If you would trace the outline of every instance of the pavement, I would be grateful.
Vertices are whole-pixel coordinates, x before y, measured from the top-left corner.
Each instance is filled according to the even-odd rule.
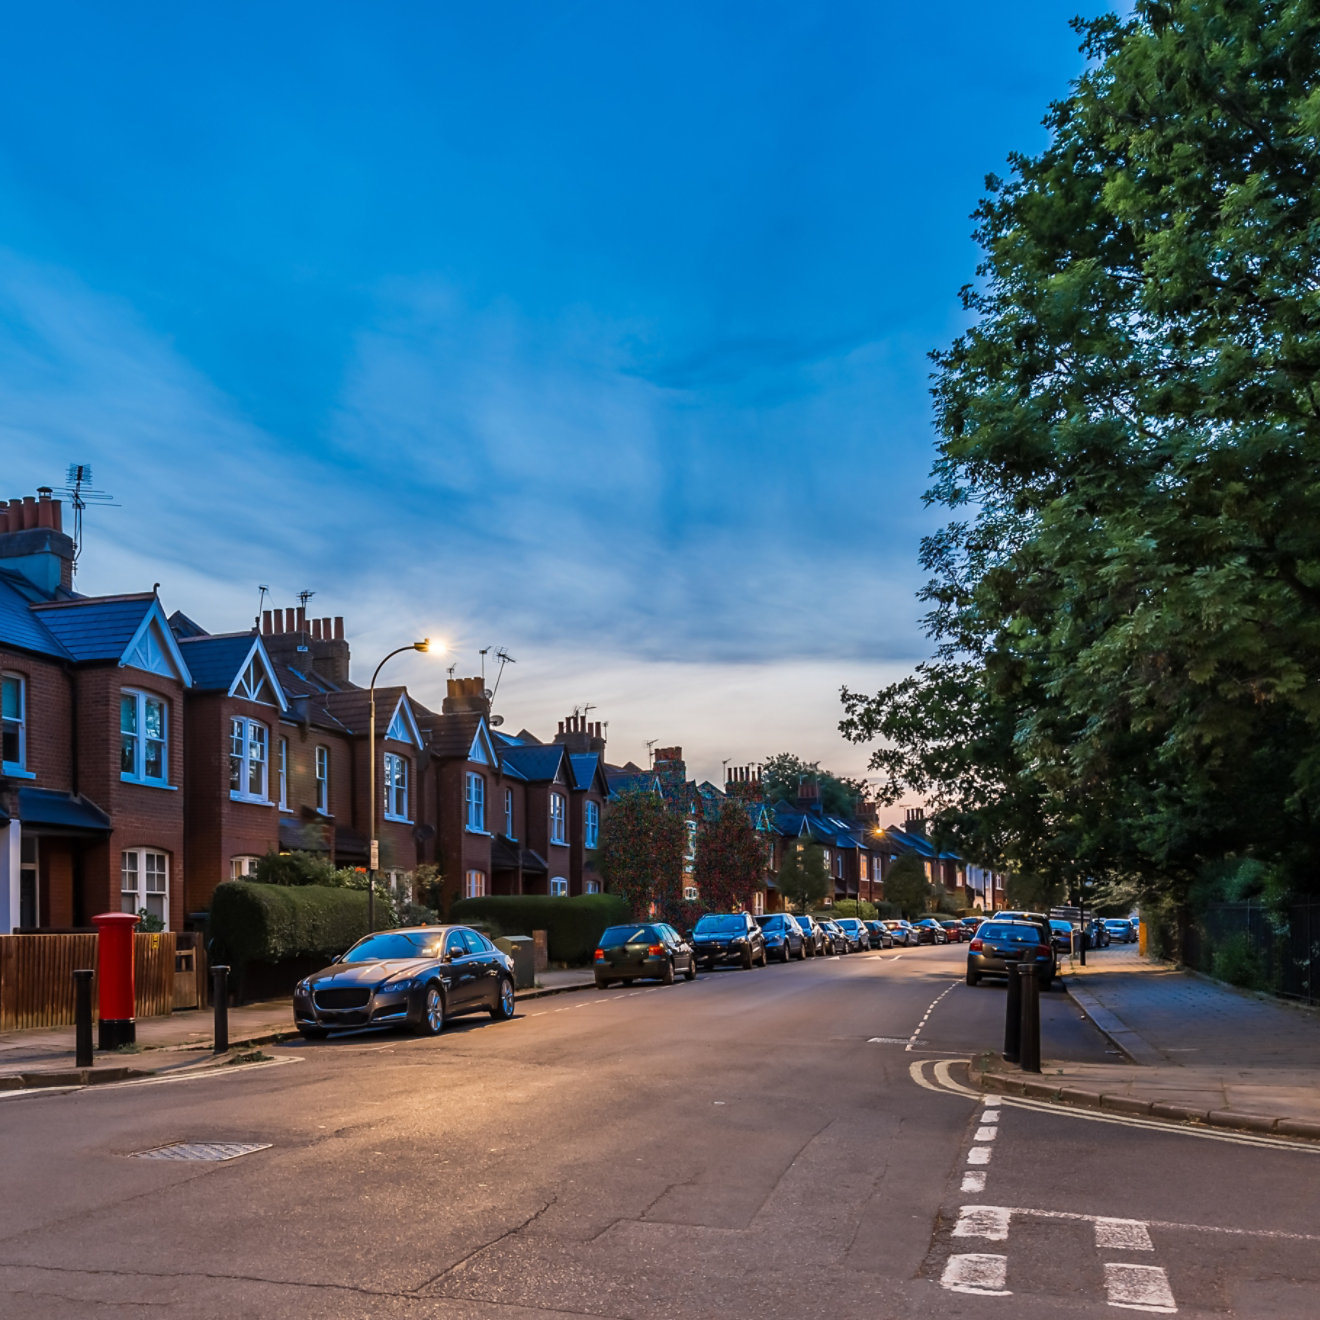
[[[979,1055],[972,1063],[972,1077],[983,1089],[1142,1116],[1320,1140],[1320,1011],[1234,988],[1169,964],[1140,957],[1131,945],[1090,952],[1085,968],[1074,962],[1065,979],[1072,999],[1111,1042],[1115,1062],[1103,1063],[1051,1058],[1049,1036],[1043,1033],[1041,1076],[1021,1073],[995,1054]]]
[[[75,1029],[72,1025],[0,1033],[0,1091],[37,1087],[89,1085],[217,1065],[212,1049],[214,1022],[211,1008],[137,1019],[135,1046],[109,1052],[95,1051],[93,1068],[76,1069]],[[218,1061],[223,1065],[240,1053],[296,1036],[288,997],[231,1007],[228,1016],[229,1054]],[[591,970],[569,969],[538,972],[535,988],[517,992],[519,1003],[569,991],[595,988]]]

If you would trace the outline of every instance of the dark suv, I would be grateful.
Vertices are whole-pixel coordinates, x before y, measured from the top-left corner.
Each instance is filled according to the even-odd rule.
[[[735,963],[744,968],[751,968],[755,963],[765,967],[767,962],[766,941],[760,928],[749,913],[705,914],[696,924],[691,941],[698,963],[710,967],[725,963]]]
[[[779,960],[786,963],[792,958],[804,959],[807,955],[805,937],[793,916],[786,913],[757,915],[755,919],[762,932],[768,952],[773,952]]]

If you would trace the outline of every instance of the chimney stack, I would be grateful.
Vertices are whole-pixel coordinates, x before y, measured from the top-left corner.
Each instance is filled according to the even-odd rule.
[[[603,731],[603,725],[599,722],[591,722],[583,715],[575,713],[560,721],[553,742],[563,746],[571,753],[590,753],[603,754],[606,742]]]
[[[72,539],[62,531],[62,504],[52,498],[52,488],[44,486],[38,489],[37,495],[11,499],[6,503],[0,500],[0,566],[20,574],[45,594],[53,595],[61,588],[72,589],[74,546]]]
[[[335,635],[331,637],[330,618],[308,621],[305,606],[262,610],[263,641],[272,658],[301,672],[311,672],[332,684],[338,685],[349,681],[351,655],[349,645],[344,637],[342,617],[335,619]]]

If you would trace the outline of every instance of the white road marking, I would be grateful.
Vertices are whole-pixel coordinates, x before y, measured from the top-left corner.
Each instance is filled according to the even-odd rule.
[[[1163,1121],[1069,1107],[1051,1102],[1004,1096],[997,1099],[1001,1105],[1085,1121],[1104,1123],[1202,1139],[1316,1155],[1320,1155],[1320,1144],[1293,1139],[1178,1124],[1173,1121]],[[966,1059],[917,1060],[909,1065],[911,1079],[924,1089],[965,1098],[978,1103],[990,1103],[984,1094],[955,1082],[949,1072],[954,1065],[966,1065]],[[926,1066],[931,1064],[935,1081],[928,1080],[924,1074]]]
[[[961,1208],[958,1220],[953,1230],[953,1237],[983,1237],[992,1241],[1005,1241],[1008,1236],[1012,1211],[1004,1207],[986,1206],[966,1206]]]
[[[967,1163],[973,1165],[985,1165],[989,1163],[992,1155],[992,1148],[988,1146],[974,1146],[969,1149],[967,1157]]]
[[[1153,1244],[1146,1224],[1141,1221],[1110,1218],[1096,1218],[1094,1226],[1097,1249],[1119,1249],[1137,1251],[1153,1251]]]
[[[907,1053],[912,1051],[922,1029],[937,1005],[959,982],[955,981],[932,1002],[909,1039],[906,1048]]]
[[[1114,1263],[1104,1265],[1107,1299],[1110,1306],[1147,1312],[1170,1314],[1178,1310],[1164,1269],[1156,1266]]]
[[[1157,1220],[1139,1221],[1108,1220],[1104,1217],[1082,1212],[1074,1212],[1027,1207],[1000,1207],[968,1206],[961,1209],[978,1211],[989,1209],[1015,1216],[1043,1219],[1061,1220],[1094,1224],[1098,1221],[1114,1223],[1143,1223],[1146,1229],[1157,1229],[1182,1232],[1208,1233],[1273,1240],[1303,1242],[1320,1244],[1320,1236],[1276,1230],[1235,1228],[1186,1222]]]
[[[982,1126],[977,1129],[974,1140],[978,1142],[987,1142],[992,1141],[996,1138],[998,1131],[997,1126]]]
[[[999,1109],[995,1108],[993,1109],[987,1109],[981,1116],[979,1121],[983,1124],[997,1124],[1000,1117]]]
[[[947,1261],[941,1280],[942,1286],[949,1290],[984,1295],[1010,1295],[1005,1286],[1007,1278],[1007,1257],[999,1255],[979,1254],[952,1255]]]
[[[981,1171],[966,1171],[963,1176],[961,1187],[961,1192],[979,1194],[984,1192],[987,1179],[986,1173]]]

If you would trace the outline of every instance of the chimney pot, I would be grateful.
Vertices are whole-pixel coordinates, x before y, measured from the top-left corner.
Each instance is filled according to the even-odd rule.
[[[267,609],[262,611],[262,632],[268,635],[272,633],[272,614],[271,610]]]
[[[565,726],[565,721],[561,720],[558,726],[558,733],[563,735],[566,731]]]
[[[334,616],[334,640],[343,640],[344,635],[343,622],[342,616]]]
[[[323,616],[321,620],[321,636],[323,640],[329,641],[332,637],[332,620],[330,616]]]
[[[301,632],[305,631],[306,621],[305,606],[300,605],[296,611],[296,631]]]
[[[313,639],[317,640],[321,640],[321,620],[319,618],[311,620],[311,631]]]

